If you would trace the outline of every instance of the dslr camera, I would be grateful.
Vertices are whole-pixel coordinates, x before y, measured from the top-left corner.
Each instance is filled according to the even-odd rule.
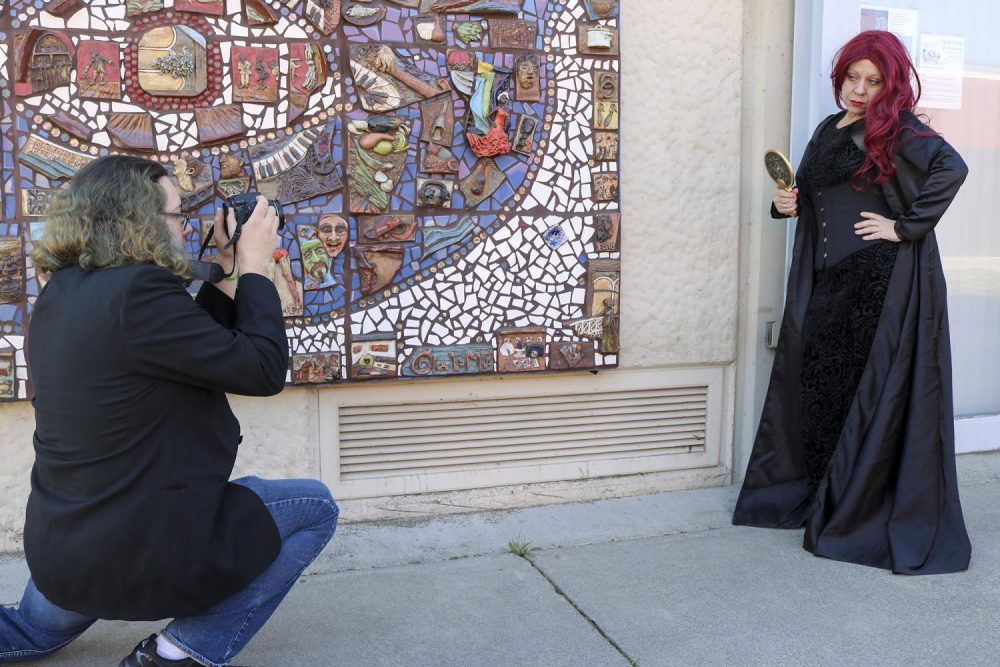
[[[257,204],[258,192],[247,192],[229,197],[223,204],[223,217],[224,223],[228,221],[228,212],[233,209],[236,224],[235,229],[231,231],[230,240],[225,247],[227,249],[235,245],[241,235],[243,226],[249,219]],[[275,209],[278,219],[278,230],[282,230],[285,225],[285,218],[281,202],[275,199],[269,199],[267,204]]]
[[[241,235],[243,227],[248,221],[256,207],[259,194],[254,191],[230,196],[223,204],[223,224],[227,224],[229,211],[234,211],[235,227],[230,232],[230,239],[223,249],[234,247]],[[201,261],[207,247],[214,235],[214,226],[205,237],[198,255],[198,260],[190,262],[191,274],[194,279],[217,282],[229,276],[217,263]],[[275,199],[268,199],[268,205],[275,209],[278,219],[278,231],[285,228],[285,218],[281,202]]]

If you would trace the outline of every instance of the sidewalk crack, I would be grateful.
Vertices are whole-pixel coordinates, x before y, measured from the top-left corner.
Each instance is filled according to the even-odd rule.
[[[527,562],[549,583],[555,593],[561,597],[588,623],[599,633],[601,637],[625,659],[630,667],[639,667],[637,662],[588,614],[528,555],[513,554]]]

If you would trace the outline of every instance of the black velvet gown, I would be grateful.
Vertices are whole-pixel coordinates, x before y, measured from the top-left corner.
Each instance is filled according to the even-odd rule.
[[[854,233],[854,224],[860,220],[862,211],[891,215],[880,187],[853,176],[865,161],[865,153],[853,142],[849,129],[830,124],[821,133],[809,164],[803,165],[807,187],[805,194],[813,203],[816,211],[813,291],[806,314],[803,331],[802,388],[802,432],[804,460],[810,498],[815,495],[831,459],[868,359],[896,256],[897,244],[882,240],[866,241]]]
[[[746,476],[733,516],[733,524],[779,528],[805,528],[804,547],[816,555],[890,570],[902,574],[932,574],[967,569],[972,551],[962,515],[955,465],[950,353],[944,276],[933,230],[967,176],[967,168],[955,150],[909,112],[901,113],[904,130],[893,158],[898,173],[881,187],[851,177],[864,160],[863,120],[836,129],[842,113],[828,117],[817,129],[804,154],[798,176],[799,210],[784,315],[771,378]],[[863,210],[893,219],[901,242],[865,241],[853,232]]]

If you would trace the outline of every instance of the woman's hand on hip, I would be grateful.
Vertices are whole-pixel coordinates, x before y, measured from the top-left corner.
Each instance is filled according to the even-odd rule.
[[[861,212],[860,215],[865,219],[855,224],[855,234],[862,236],[864,240],[868,241],[873,240],[886,240],[897,243],[901,241],[894,228],[896,221],[875,213],[867,212]]]
[[[775,190],[772,201],[776,209],[781,213],[787,215],[794,215],[797,210],[797,202],[798,188],[794,188],[789,191],[780,188]]]

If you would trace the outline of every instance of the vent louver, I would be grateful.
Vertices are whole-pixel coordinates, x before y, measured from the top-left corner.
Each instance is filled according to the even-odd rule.
[[[709,386],[691,386],[485,399],[339,406],[339,478],[345,481],[440,472],[462,472],[540,464],[586,462],[705,452]]]

